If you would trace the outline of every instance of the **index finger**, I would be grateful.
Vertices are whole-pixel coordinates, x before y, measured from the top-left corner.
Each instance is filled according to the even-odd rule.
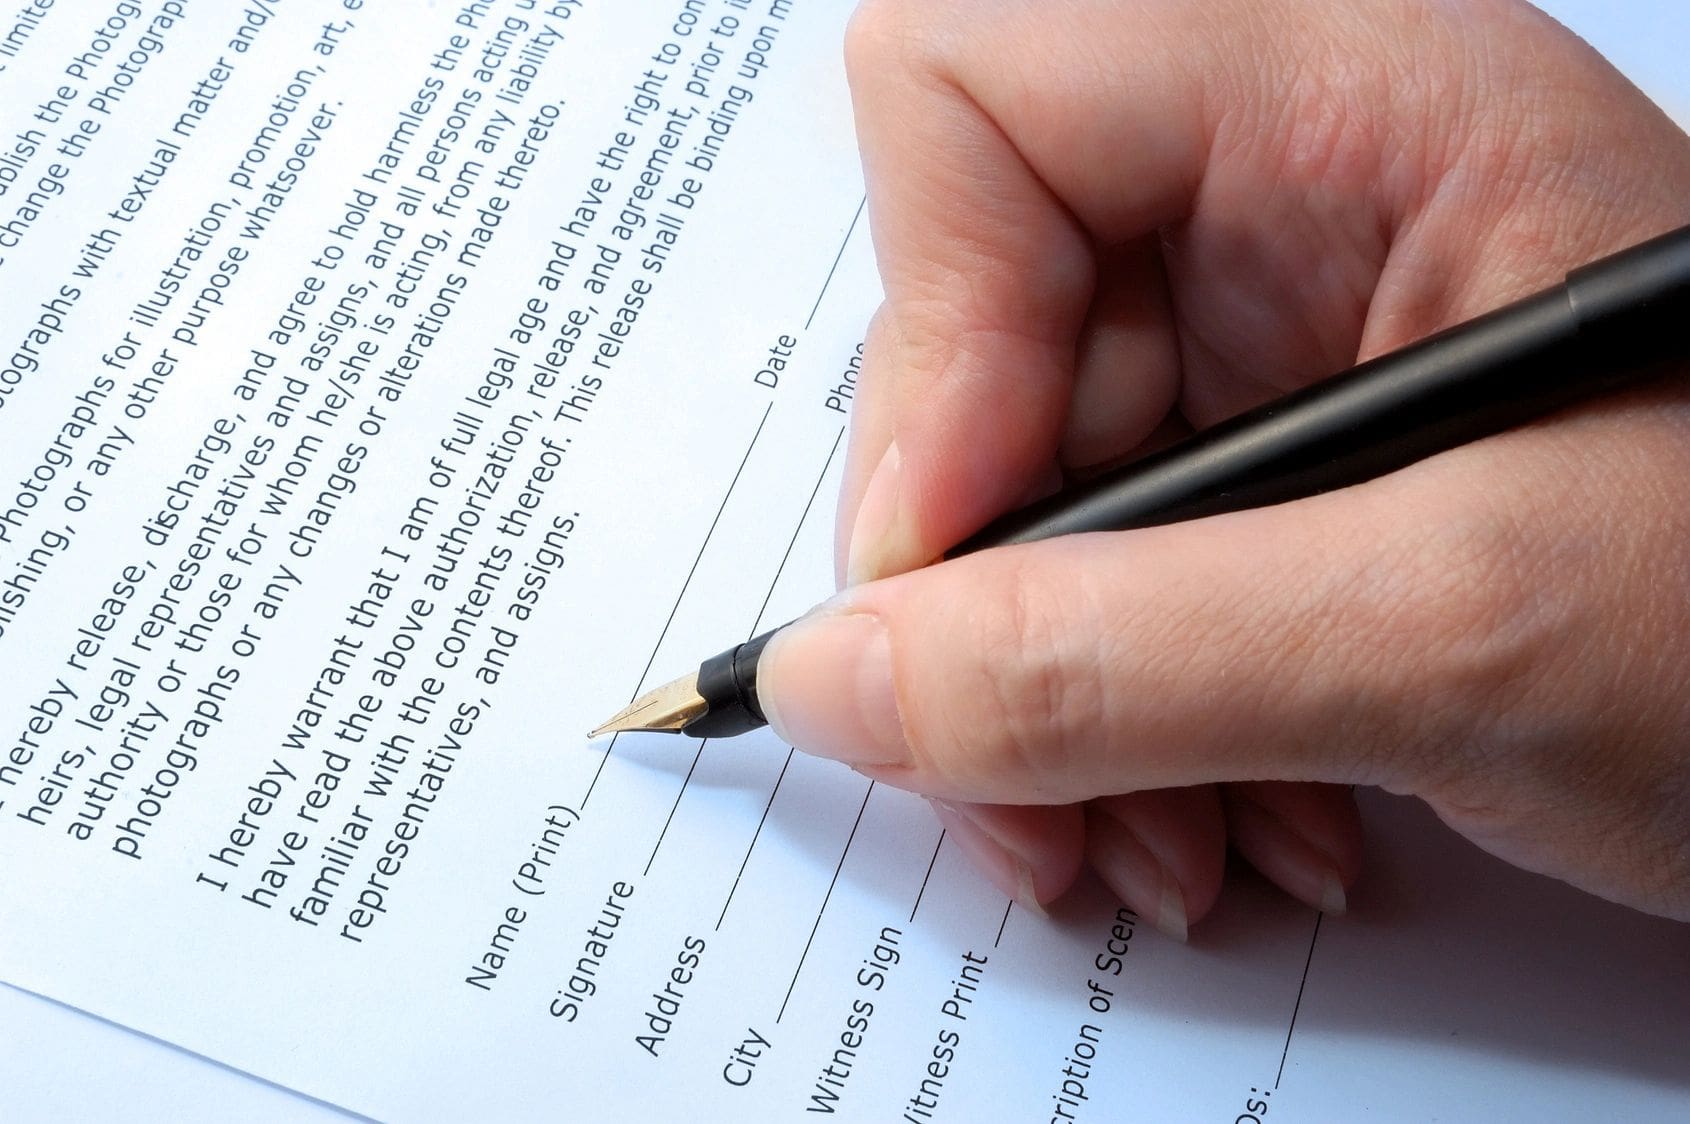
[[[841,506],[841,537],[853,545],[847,574],[852,583],[922,565],[1017,502],[1053,463],[1069,411],[1076,347],[1091,304],[1096,271],[1095,238],[1124,242],[1180,214],[1201,166],[1199,103],[1178,73],[1135,72],[1153,91],[1103,104],[1121,89],[1114,61],[1073,56],[1073,45],[1096,41],[1087,23],[1120,6],[998,4],[970,9],[967,21],[948,6],[882,1],[860,7],[851,27],[847,55],[869,192],[871,223],[887,299],[869,343]],[[1108,207],[1091,198],[1119,162],[1096,160],[1097,149],[1131,154],[1134,175],[1121,184],[1108,177]],[[1039,167],[1024,154],[1039,135]],[[1059,89],[1044,88],[1053,74],[1067,75]],[[1147,57],[1173,57],[1165,45]]]

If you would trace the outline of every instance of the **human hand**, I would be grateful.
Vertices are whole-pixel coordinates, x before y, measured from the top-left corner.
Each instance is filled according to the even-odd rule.
[[[1631,393],[1444,454],[1368,484],[1282,506],[1130,533],[1078,536],[924,565],[993,518],[1059,483],[1559,281],[1568,269],[1690,220],[1690,142],[1623,78],[1561,26],[1516,0],[996,0],[966,5],[870,0],[853,19],[848,56],[886,301],[870,329],[840,510],[841,567],[850,590],[770,643],[758,673],[771,724],[798,747],[849,762],[868,776],[939,799],[941,819],[1002,888],[1032,907],[1061,893],[1085,858],[1130,906],[1178,934],[1216,900],[1227,841],[1279,886],[1313,905],[1339,910],[1360,866],[1360,829],[1347,785],[1367,784],[1424,797],[1448,823],[1500,857],[1649,911],[1690,919],[1690,398],[1680,386]]]

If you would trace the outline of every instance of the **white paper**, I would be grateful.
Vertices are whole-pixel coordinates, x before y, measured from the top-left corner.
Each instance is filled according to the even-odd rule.
[[[847,5],[798,0],[450,4],[60,0],[0,49],[0,284],[0,530],[0,978],[324,1101],[379,1118],[792,1118],[808,1112],[857,1119],[1343,1118],[1352,1097],[1416,1118],[1423,1103],[1354,1079],[1360,1063],[1384,1084],[1430,1080],[1423,1051],[1397,1052],[1391,1015],[1349,996],[1414,930],[1333,922],[1246,886],[1191,948],[1164,941],[1091,888],[1044,921],[1014,910],[968,871],[919,802],[757,735],[717,744],[645,736],[589,748],[582,732],[634,695],[826,593],[832,505],[862,330],[877,294],[837,50]],[[1658,988],[1623,988],[1625,1015],[1596,1000],[1578,1014],[1626,1051],[1490,1027],[1490,1046],[1553,1060],[1582,1096],[1641,1085],[1682,1106],[1685,1085],[1623,1027],[1683,1028],[1683,982],[1667,971]],[[1682,948],[1678,929],[1573,899],[1638,936],[1617,946],[1663,969]],[[1402,1025],[1409,1040],[1473,1024],[1424,1006]]]

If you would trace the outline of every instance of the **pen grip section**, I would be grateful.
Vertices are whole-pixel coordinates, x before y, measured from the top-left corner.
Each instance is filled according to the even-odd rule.
[[[700,665],[696,690],[709,706],[707,712],[684,729],[687,735],[702,738],[730,737],[762,727],[766,722],[757,693],[757,663],[763,649],[777,630],[770,630],[708,660]]]

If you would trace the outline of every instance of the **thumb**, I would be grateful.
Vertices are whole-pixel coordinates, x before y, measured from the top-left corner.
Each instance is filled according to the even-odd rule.
[[[952,802],[1067,804],[1114,793],[1232,780],[1292,780],[1376,784],[1418,792],[1437,748],[1459,746],[1521,676],[1530,645],[1492,640],[1524,610],[1513,525],[1457,486],[1449,473],[1424,466],[1370,484],[1274,508],[1124,534],[1087,535],[983,552],[853,589],[778,634],[763,653],[758,686],[770,722],[792,745],[851,764],[875,779]]]

